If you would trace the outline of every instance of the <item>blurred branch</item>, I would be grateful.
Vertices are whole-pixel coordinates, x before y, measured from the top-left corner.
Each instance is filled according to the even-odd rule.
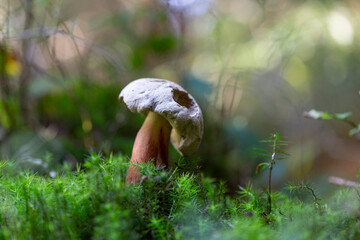
[[[22,31],[17,33],[10,36],[0,36],[0,40],[25,40],[34,38],[47,37],[59,35],[71,35],[71,38],[78,43],[91,50],[95,53],[105,58],[118,72],[122,74],[126,74],[125,68],[118,58],[117,55],[109,51],[104,47],[91,41],[82,38],[72,33],[70,33],[58,28],[44,27],[39,28],[25,29]]]
[[[28,125],[33,125],[34,121],[30,115],[30,104],[28,96],[28,85],[31,78],[31,71],[29,63],[29,55],[28,57],[30,51],[31,43],[28,39],[23,39],[21,45],[22,52],[23,56],[22,72],[19,78],[19,97],[20,109],[23,121]],[[22,1],[24,8],[25,12],[24,27],[23,26],[24,31],[30,28],[34,19],[32,11],[33,5],[33,0],[24,0]]]
[[[331,183],[342,186],[356,188],[360,188],[360,184],[355,182],[343,179],[339,177],[330,176],[328,179],[328,182]]]
[[[80,52],[80,50],[74,34],[73,33],[68,27],[66,23],[62,22],[61,24],[66,31],[67,34],[71,39],[75,48],[77,54],[80,60],[79,62],[80,68],[86,76],[87,77],[88,70],[86,69],[87,65],[83,63],[85,63],[85,59]],[[91,49],[91,46],[90,48],[87,49]]]
[[[57,34],[58,33],[65,33],[63,30],[55,28],[47,27],[41,27],[37,28],[25,29],[21,31],[11,35],[1,36],[0,34],[0,41],[1,39],[14,40],[23,40],[35,38],[40,37],[49,37]]]
[[[9,121],[9,129],[11,129],[12,128],[15,121],[15,119],[12,113],[8,103],[9,97],[10,95],[9,78],[6,72],[6,67],[7,55],[10,54],[7,49],[5,42],[2,42],[0,46],[0,59],[2,64],[0,64],[0,100],[3,106],[4,112],[7,116]]]

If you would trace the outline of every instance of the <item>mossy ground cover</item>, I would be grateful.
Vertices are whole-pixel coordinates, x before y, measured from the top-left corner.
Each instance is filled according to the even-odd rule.
[[[65,168],[54,178],[24,171],[18,171],[11,161],[1,163],[0,178],[0,239],[209,239],[360,239],[360,189],[342,188],[328,199],[312,201],[305,200],[287,192],[272,192],[272,212],[267,211],[267,192],[256,190],[250,186],[240,188],[237,194],[231,196],[227,193],[226,184],[200,175],[200,171],[192,166],[176,163],[174,168],[166,170],[154,167],[151,163],[140,166],[144,175],[140,185],[126,185],[125,180],[130,159],[120,156],[103,156],[93,153],[77,171],[70,171]],[[292,190],[299,188],[293,184]]]

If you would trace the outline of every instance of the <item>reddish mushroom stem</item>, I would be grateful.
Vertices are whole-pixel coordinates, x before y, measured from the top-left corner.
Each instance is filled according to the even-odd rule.
[[[168,148],[170,139],[170,135],[172,127],[168,121],[164,118],[158,114],[153,112],[149,112],[142,126],[137,134],[133,148],[132,152],[131,163],[136,164],[146,163],[153,159],[156,165],[164,166],[168,166]],[[139,183],[141,174],[137,166],[131,165],[129,168],[127,177],[126,178],[126,183]]]

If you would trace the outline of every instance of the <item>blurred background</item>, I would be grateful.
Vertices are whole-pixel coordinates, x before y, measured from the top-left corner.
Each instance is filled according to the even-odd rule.
[[[342,122],[309,120],[303,117],[303,112],[313,108],[333,112],[352,112],[351,120],[360,122],[360,66],[360,2],[355,0],[336,1],[264,0],[142,0],[135,1],[115,0],[0,0],[0,135],[1,159],[16,161],[22,168],[31,168],[45,174],[54,174],[61,164],[66,163],[73,169],[91,151],[126,155],[130,157],[135,136],[145,118],[129,111],[117,99],[122,88],[131,81],[143,77],[163,78],[179,83],[193,95],[201,107],[204,115],[205,129],[203,141],[197,155],[205,175],[225,180],[233,191],[251,181],[265,187],[266,173],[255,175],[255,165],[264,160],[255,155],[254,147],[267,148],[258,141],[268,138],[275,130],[291,142],[287,148],[290,158],[275,165],[273,176],[275,185],[281,186],[290,180],[311,180],[328,190],[327,178],[332,175],[354,180],[360,167],[360,143],[348,136],[349,126]],[[171,160],[181,157],[171,147]]]

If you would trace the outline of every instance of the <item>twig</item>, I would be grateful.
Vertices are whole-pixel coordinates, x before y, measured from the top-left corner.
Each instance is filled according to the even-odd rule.
[[[9,129],[11,130],[12,129],[15,122],[15,118],[11,109],[9,105],[9,99],[10,93],[9,78],[7,74],[5,69],[7,58],[12,54],[8,48],[7,49],[6,41],[0,43],[0,55],[2,55],[3,61],[2,59],[2,64],[0,66],[0,99],[3,104],[4,113],[8,118]]]
[[[351,126],[351,127],[356,128],[357,128],[358,125],[354,122],[348,119],[349,118],[344,118],[346,119],[343,119],[343,121]]]
[[[275,161],[276,151],[276,147],[277,141],[276,143],[277,135],[275,132],[273,136],[274,137],[273,144],[273,151],[270,164],[269,171],[268,191],[268,204],[269,206],[268,213],[270,213],[272,208],[271,193],[272,189],[271,188],[271,179],[273,166]]]
[[[298,191],[303,189],[306,190],[311,193],[312,196],[315,204],[316,208],[320,210],[322,209],[320,201],[322,200],[318,197],[318,196],[315,189],[309,184],[305,182],[301,182],[301,183],[294,184],[290,184],[289,183],[288,188],[292,193],[295,189],[296,190]]]
[[[207,197],[202,185],[202,180],[200,170],[201,167],[199,166],[197,166],[197,172],[199,180],[199,181],[195,179],[195,180],[199,186],[201,190],[204,197],[204,202],[205,200],[206,207],[204,212],[206,212],[206,211],[208,208],[210,204],[210,202]]]
[[[20,108],[23,120],[27,124],[32,125],[33,123],[30,114],[30,105],[28,97],[28,85],[31,78],[31,70],[29,66],[29,51],[31,46],[31,42],[27,39],[23,39],[21,45],[23,57],[23,69],[19,78],[19,96]],[[32,9],[33,5],[33,0],[23,0],[23,4],[25,13],[24,25],[23,29],[24,31],[30,28],[34,19]]]
[[[360,184],[356,182],[351,181],[343,179],[343,178],[332,176],[331,175],[328,179],[328,182],[331,183],[342,186],[356,188],[360,188]]]
[[[49,183],[51,183],[53,182],[46,179],[40,178],[33,178],[33,180],[38,181],[45,181]]]
[[[64,30],[59,28],[43,27],[38,28],[33,28],[25,29],[9,36],[3,36],[0,32],[0,40],[25,40],[29,39],[30,40],[34,38],[47,38],[52,36],[56,37],[61,36],[68,36],[78,43],[94,52],[96,54],[105,58],[116,70],[120,74],[127,76],[126,74],[125,67],[122,60],[114,53],[103,46],[94,42],[78,36],[72,33],[67,32]]]

